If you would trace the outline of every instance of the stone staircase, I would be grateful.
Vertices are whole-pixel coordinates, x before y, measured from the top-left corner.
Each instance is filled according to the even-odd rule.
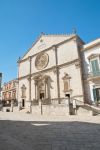
[[[91,110],[92,111],[92,115],[99,115],[100,113],[100,107],[94,105],[84,104],[84,108],[88,110]]]
[[[90,105],[85,103],[85,104],[82,102],[76,99],[76,112],[72,107],[72,115],[82,115],[87,116],[100,115],[100,106],[98,107],[94,105]],[[52,105],[42,105],[42,114],[45,115],[60,116],[68,116],[69,114],[69,108],[68,104],[54,104]],[[37,106],[32,106],[32,111],[31,109],[32,114],[37,115],[41,115],[41,106],[39,105],[35,105]],[[28,113],[30,113],[30,109],[29,108],[25,109],[24,108],[19,111],[18,106],[17,107],[13,107],[13,112]],[[3,107],[3,112],[7,112],[7,108],[11,113],[11,108],[9,107]]]
[[[100,115],[100,105],[99,107],[94,105],[91,105],[86,103],[80,102],[80,101],[76,99],[76,103],[78,107],[77,110],[77,114],[81,114],[94,115],[92,116],[96,115]]]

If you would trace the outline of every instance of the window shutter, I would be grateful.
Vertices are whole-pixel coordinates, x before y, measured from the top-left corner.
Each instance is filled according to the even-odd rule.
[[[93,91],[94,101],[97,101],[96,90],[97,89],[93,89]]]
[[[92,60],[91,63],[93,75],[96,76],[100,74],[99,67],[98,60]]]

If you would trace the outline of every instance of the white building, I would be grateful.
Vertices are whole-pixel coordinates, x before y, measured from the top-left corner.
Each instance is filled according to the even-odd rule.
[[[57,103],[61,104],[64,99],[65,99],[65,95],[70,95],[71,99],[76,99],[84,103],[84,94],[82,76],[81,60],[80,55],[81,46],[82,47],[84,43],[78,36],[74,34],[68,35],[48,35],[42,34],[32,46],[28,51],[18,62],[19,69],[18,76],[19,83],[18,94],[18,100],[20,105],[25,108],[29,107],[31,102],[38,105],[39,104],[39,100],[43,98],[43,103],[46,104],[50,104]]]
[[[96,40],[89,43],[85,45],[84,46],[82,52],[83,56],[84,70],[84,80],[85,86],[84,84],[85,88],[85,94],[88,101],[92,101],[94,103],[99,103],[100,101],[100,38],[98,39],[96,39]]]

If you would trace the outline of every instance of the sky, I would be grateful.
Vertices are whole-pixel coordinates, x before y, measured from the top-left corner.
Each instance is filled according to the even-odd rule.
[[[15,78],[17,78],[17,72],[18,68],[17,63],[18,58],[23,56],[26,52],[32,45],[33,43],[38,37],[41,33],[42,32],[49,34],[68,34],[72,33],[73,29],[76,28],[77,34],[87,43],[100,37],[100,0],[0,0],[0,70],[3,74],[3,82],[7,82]]]

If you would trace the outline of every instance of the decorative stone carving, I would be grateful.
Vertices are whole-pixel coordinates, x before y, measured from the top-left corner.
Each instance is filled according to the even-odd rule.
[[[57,46],[55,45],[54,44],[52,48],[55,52],[57,50]]]
[[[39,54],[36,58],[35,63],[35,67],[39,70],[41,70],[45,68],[48,64],[49,58],[48,54],[44,53]]]
[[[29,61],[33,60],[32,59],[31,56],[28,57]]]
[[[64,88],[63,92],[65,93],[70,91],[70,78],[71,78],[66,72],[63,78],[62,77],[64,84]]]
[[[75,62],[75,65],[77,69],[80,67],[80,62]]]
[[[31,76],[30,76],[26,78],[28,79],[26,80],[30,81],[31,80]]]
[[[100,54],[91,54],[88,58],[89,60],[95,58],[96,57],[100,57]]]
[[[57,74],[57,68],[54,68],[53,71],[54,74]]]

